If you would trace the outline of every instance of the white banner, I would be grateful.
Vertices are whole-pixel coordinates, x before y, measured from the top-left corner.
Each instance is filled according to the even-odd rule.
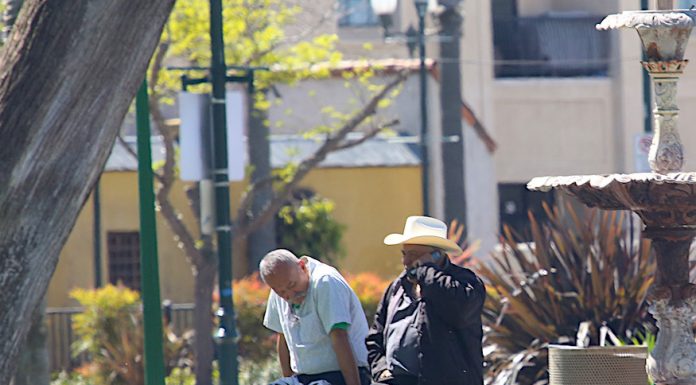
[[[179,164],[180,178],[185,181],[198,181],[204,179],[207,173],[206,166],[206,161],[204,157],[204,127],[209,127],[210,123],[210,97],[206,94],[197,94],[186,92],[179,92],[179,99],[180,133],[180,160]]]
[[[247,163],[246,124],[246,110],[245,106],[246,94],[245,90],[239,89],[227,90],[226,97],[227,144],[228,158],[228,172],[230,181],[240,181],[244,179],[245,173],[245,167]]]
[[[212,137],[211,121],[210,95],[179,92],[180,136],[180,178],[185,181],[199,181],[205,178],[207,174],[211,179],[213,174],[206,171],[207,166],[204,154],[208,151],[212,153],[214,144],[213,139],[207,139],[205,135],[206,129]],[[228,153],[228,181],[240,181],[244,179],[247,157],[246,134],[246,109],[245,105],[246,95],[245,90],[227,90],[226,96],[227,149]],[[206,140],[210,143],[207,147]]]

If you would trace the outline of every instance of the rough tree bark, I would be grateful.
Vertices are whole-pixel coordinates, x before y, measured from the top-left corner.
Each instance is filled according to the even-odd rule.
[[[72,0],[68,6],[62,0],[27,0],[0,58],[0,136],[5,142],[0,149],[0,309],[0,384],[7,384],[15,369],[18,351],[31,325],[31,314],[45,293],[62,247],[93,184],[102,170],[129,105],[141,82],[174,0],[127,2],[115,0]]]
[[[11,385],[49,385],[51,381],[50,373],[49,354],[47,347],[47,332],[44,315],[46,308],[46,302],[44,298],[33,312],[30,331],[23,345],[20,349],[20,353],[18,361],[18,369],[11,382]]]
[[[11,382],[12,385],[50,385],[50,375],[49,354],[47,346],[47,334],[45,324],[45,316],[46,302],[44,298],[33,312],[31,327],[28,333],[28,336],[20,350],[16,372]],[[2,40],[3,44],[8,38],[24,0],[3,0],[5,9],[3,16],[4,26],[2,32]]]
[[[194,277],[194,300],[196,311],[194,315],[194,328],[195,332],[194,349],[196,359],[195,374],[197,385],[205,385],[212,384],[212,363],[214,359],[214,344],[211,334],[214,326],[212,310],[213,300],[212,295],[217,277],[217,269],[218,263],[214,249],[212,235],[202,234],[200,240],[199,256],[196,257],[197,262],[191,266]],[[194,212],[200,229],[200,190],[198,184],[186,190],[190,206]]]
[[[270,147],[270,129],[265,121],[268,119],[267,111],[255,110],[249,102],[248,117],[249,131],[248,138],[250,164],[254,166],[251,175],[251,183],[255,184],[270,178],[272,173]],[[261,260],[266,253],[276,247],[275,220],[269,220],[257,230],[250,233],[247,239],[247,257],[248,261],[247,272],[256,271]],[[252,201],[250,209],[249,217],[257,216],[270,202],[273,196],[272,184],[266,183],[251,197]],[[239,218],[240,222],[248,218]]]

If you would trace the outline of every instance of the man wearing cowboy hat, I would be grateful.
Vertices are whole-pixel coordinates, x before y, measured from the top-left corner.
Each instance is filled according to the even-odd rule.
[[[371,371],[374,381],[381,384],[400,385],[483,385],[482,331],[481,316],[486,291],[481,280],[470,270],[451,264],[447,254],[459,255],[463,250],[454,242],[447,238],[447,226],[438,219],[421,216],[412,216],[407,219],[403,234],[390,234],[383,240],[386,245],[401,245],[402,260],[405,270],[387,289],[378,307],[373,324],[366,340]]]

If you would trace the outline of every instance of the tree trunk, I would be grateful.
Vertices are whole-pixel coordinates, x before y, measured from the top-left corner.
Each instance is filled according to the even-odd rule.
[[[12,381],[12,385],[50,385],[50,379],[49,354],[47,347],[47,336],[44,313],[46,306],[45,298],[36,309],[32,317],[32,321],[30,330],[23,346],[21,347],[17,371]],[[3,17],[4,27],[2,33],[2,39],[3,43],[7,40],[18,15],[19,11],[23,4],[23,0],[4,0],[5,11]]]
[[[204,265],[196,267],[194,283],[195,287],[194,299],[195,307],[194,319],[195,341],[194,351],[196,355],[196,365],[195,369],[196,385],[212,385],[212,364],[214,357],[214,345],[212,334],[214,326],[212,312],[212,295],[217,275],[217,263],[212,248],[208,246],[207,250],[202,250]],[[203,241],[207,245],[213,245],[209,239]],[[210,238],[210,236],[206,236],[203,238]]]
[[[251,182],[256,183],[271,178],[270,150],[270,130],[265,121],[268,117],[266,112],[253,108],[253,103],[249,102],[249,130],[248,141],[250,164],[254,167],[251,176]],[[250,233],[247,239],[247,254],[248,262],[247,274],[256,271],[261,260],[268,251],[275,249],[276,243],[275,220],[271,219],[254,232]],[[269,205],[273,197],[273,187],[271,183],[267,183],[253,195],[250,216],[260,215],[264,208]]]
[[[0,292],[0,384],[8,384],[16,367],[18,351],[31,325],[28,321],[45,293],[60,252],[88,194],[106,162],[123,118],[141,82],[174,0],[140,2],[72,0],[69,6],[61,0],[30,0],[25,3],[0,59],[0,135],[5,142],[0,151]]]
[[[202,234],[199,240],[202,246],[198,248],[189,249],[188,256],[194,278],[194,302],[195,306],[194,319],[194,338],[195,371],[196,385],[212,385],[212,363],[214,359],[214,345],[212,334],[214,325],[212,312],[212,298],[217,276],[217,257],[214,248],[212,235]],[[200,227],[201,227],[201,194],[206,192],[200,190],[200,185],[196,184],[186,189],[189,205]],[[174,224],[174,218],[166,215],[167,222],[177,234],[181,234],[180,239],[189,240],[193,239],[190,233],[184,234],[185,228]],[[162,207],[166,207],[172,204],[167,200],[162,200]]]
[[[465,171],[464,138],[462,127],[461,107],[462,93],[461,89],[460,50],[460,42],[462,18],[456,6],[447,8],[439,16],[440,29],[439,34],[444,37],[440,42],[441,71],[440,92],[442,137],[456,136],[461,139],[457,142],[442,141],[442,155],[444,175],[445,218],[448,223],[455,219],[460,223],[465,225],[462,240],[466,239],[467,224],[466,219]]]
[[[32,316],[31,329],[21,349],[18,365],[18,369],[12,381],[12,385],[49,385],[51,380],[50,376],[49,359],[49,353],[46,345],[47,337],[47,332],[45,322],[45,316],[46,302],[42,300]]]

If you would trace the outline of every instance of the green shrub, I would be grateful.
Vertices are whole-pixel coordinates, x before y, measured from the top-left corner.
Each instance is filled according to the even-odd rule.
[[[63,371],[54,376],[51,381],[51,385],[92,385],[92,383],[84,376],[76,372],[72,373],[68,373]]]
[[[239,385],[266,385],[278,379],[283,377],[277,357],[274,355],[263,360],[249,360],[245,359],[240,361],[239,372]]]
[[[315,196],[304,198],[296,202],[286,205],[279,211],[276,229],[278,238],[278,244],[299,256],[307,255],[333,265],[344,256],[345,252],[341,244],[341,240],[345,226],[339,223],[333,218],[334,204],[331,200]]]
[[[528,245],[516,243],[510,230],[506,227],[501,254],[493,256],[491,265],[478,265],[478,272],[486,282],[488,297],[484,310],[486,358],[490,365],[487,374],[489,384],[544,384],[547,380],[547,344],[552,343],[574,343],[580,322],[588,321],[592,324],[591,343],[597,345],[599,327],[605,324],[621,338],[634,336],[652,322],[644,302],[656,263],[649,253],[649,240],[634,239],[630,230],[635,228],[629,213],[588,211],[582,220],[568,205],[566,217],[547,208],[548,222],[540,223],[530,215],[533,243]]]
[[[91,362],[78,371],[83,377],[87,377],[96,385],[137,385],[144,384],[143,349],[144,336],[142,307],[138,293],[125,287],[109,285],[96,290],[75,289],[70,294],[79,302],[85,311],[73,317],[73,329],[77,338],[72,348],[75,355],[87,353],[91,356]],[[187,341],[178,338],[165,326],[163,336],[166,371],[168,372],[181,361],[179,356],[185,349]]]
[[[361,303],[363,309],[367,318],[369,327],[372,324],[377,307],[390,281],[381,279],[378,275],[368,272],[364,272],[355,275],[349,274],[345,274],[345,277],[348,283],[356,294]]]
[[[282,378],[276,355],[260,360],[256,360],[240,359],[239,368],[239,385],[266,385],[277,379]],[[195,385],[195,375],[190,367],[185,368],[174,368],[171,372],[165,379],[165,385]],[[76,372],[70,374],[62,372],[52,380],[51,385],[95,385],[88,378]],[[213,384],[219,383],[219,371],[217,368],[217,363],[213,363]]]

